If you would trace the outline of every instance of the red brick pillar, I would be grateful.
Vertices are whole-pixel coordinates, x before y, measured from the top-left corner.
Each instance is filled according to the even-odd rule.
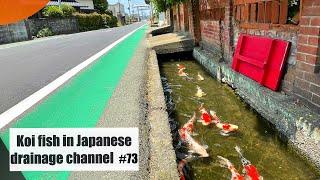
[[[305,102],[315,109],[320,110],[320,76],[319,72],[320,66],[320,60],[319,56],[320,48],[319,49],[320,41],[320,0],[302,0],[302,7],[299,31],[297,51],[296,76],[293,89],[294,93],[298,96]]]
[[[224,53],[224,59],[225,61],[230,63],[232,59],[233,55],[233,35],[232,16],[232,10],[233,6],[232,5],[232,0],[225,0],[225,6],[224,23],[225,27],[224,28],[224,35],[223,33],[224,39]]]
[[[200,39],[201,39],[200,22],[200,13],[199,0],[191,0],[192,16],[193,35],[195,43],[195,45],[199,45]]]
[[[183,4],[183,17],[184,23],[183,21],[184,25],[184,31],[188,31],[189,29],[189,20],[188,7],[188,3],[186,2],[184,3]]]

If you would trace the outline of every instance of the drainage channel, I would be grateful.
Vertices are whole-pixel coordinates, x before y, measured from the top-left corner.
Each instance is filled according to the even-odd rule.
[[[244,157],[254,165],[263,179],[315,179],[320,178],[320,174],[309,164],[287,146],[285,142],[280,139],[279,135],[269,123],[239,98],[229,86],[222,84],[212,77],[195,61],[190,53],[185,53],[181,54],[158,55],[159,64],[169,117],[169,121],[173,138],[173,143],[177,157],[177,163],[181,162],[181,159],[187,158],[187,165],[182,169],[186,179],[230,179],[231,173],[223,164],[217,156],[221,156],[229,160],[241,175],[243,167],[239,155],[235,149],[235,146],[239,146]],[[226,122],[237,125],[240,128],[235,132],[227,135],[220,132],[222,131],[213,124],[205,126],[200,122],[195,122],[195,126],[194,130],[198,135],[191,137],[197,142],[207,148],[209,156],[201,158],[189,152],[188,146],[180,138],[178,131],[192,116],[196,111],[196,119],[199,120],[201,115],[198,109],[202,103],[207,110],[213,110],[222,122]],[[186,67],[184,72],[188,73],[188,78],[178,76],[177,63]],[[200,98],[195,96],[198,85],[206,95]],[[198,80],[198,72],[205,79],[202,81]]]

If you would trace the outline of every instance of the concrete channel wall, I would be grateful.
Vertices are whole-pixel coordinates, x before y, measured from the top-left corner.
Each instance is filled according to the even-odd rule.
[[[150,132],[149,139],[151,148],[150,151],[150,178],[153,180],[170,180],[179,179],[177,170],[176,157],[173,147],[172,143],[172,139],[170,131],[168,116],[166,109],[165,97],[164,96],[163,89],[160,77],[160,73],[156,53],[153,49],[150,52],[148,63],[148,83],[147,85],[148,117],[147,117],[150,124]]]
[[[275,126],[275,127],[285,139],[291,147],[304,157],[310,162],[315,165],[317,169],[320,169],[320,116],[311,111],[307,108],[301,105],[297,105],[293,98],[283,94],[274,92],[260,85],[254,81],[234,71],[226,64],[222,62],[209,52],[203,49],[196,47],[198,48],[194,48],[193,54],[195,58],[211,75],[228,84],[235,89],[235,92],[247,103],[271,123]]]

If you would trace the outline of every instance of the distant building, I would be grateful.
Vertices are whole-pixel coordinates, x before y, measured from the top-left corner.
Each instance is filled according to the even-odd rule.
[[[94,7],[93,0],[61,0],[61,4],[66,4],[72,6],[76,9],[82,11],[94,11]],[[50,0],[47,5],[47,6],[58,5],[59,5],[59,1],[57,0]]]
[[[108,6],[108,10],[110,10],[112,12],[113,16],[118,17],[120,14],[120,18],[121,17],[125,16],[125,12],[124,5],[120,3],[115,3],[117,4],[110,5]]]

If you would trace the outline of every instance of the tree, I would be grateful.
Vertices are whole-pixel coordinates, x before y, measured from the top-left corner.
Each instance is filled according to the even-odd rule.
[[[93,0],[94,8],[100,13],[102,13],[100,14],[106,13],[106,12],[108,8],[108,4],[107,0]]]
[[[151,0],[152,4],[153,2],[154,7],[157,12],[165,12],[166,10],[170,8],[174,5],[184,2],[186,0]]]

